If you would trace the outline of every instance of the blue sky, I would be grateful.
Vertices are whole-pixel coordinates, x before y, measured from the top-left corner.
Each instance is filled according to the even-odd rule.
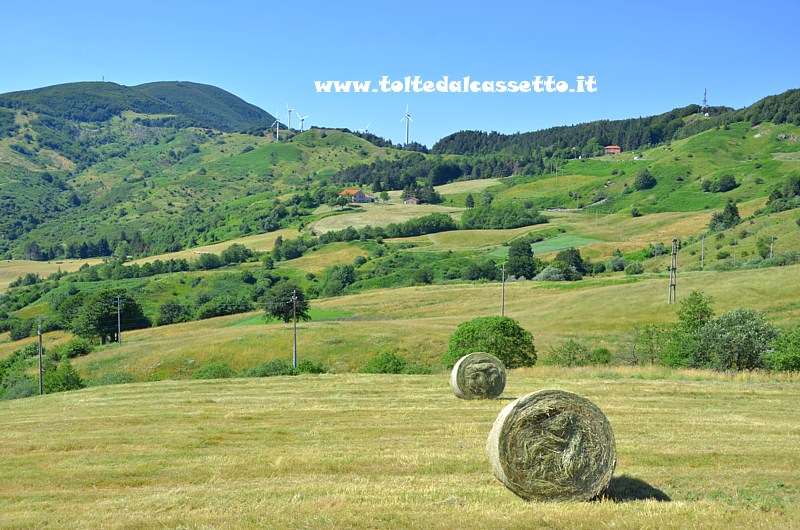
[[[656,3],[624,1],[399,2],[359,1],[322,2],[208,1],[48,1],[4,2],[2,22],[3,61],[0,70],[0,93],[70,82],[103,79],[125,85],[168,80],[191,81],[215,85],[271,112],[280,110],[285,119],[285,102],[309,117],[305,124],[360,129],[371,122],[370,131],[400,143],[404,140],[403,116],[408,103],[413,120],[410,137],[429,146],[445,135],[464,129],[491,130],[510,133],[597,120],[646,116],[700,101],[707,87],[709,104],[741,108],[765,96],[800,87],[800,57],[797,38],[800,1],[683,1]],[[376,80],[418,75],[431,80],[468,76],[482,80],[522,80],[545,75],[573,82],[577,75],[595,76],[598,90],[593,93],[507,93],[481,94],[405,93],[329,94],[315,92],[314,80]]]

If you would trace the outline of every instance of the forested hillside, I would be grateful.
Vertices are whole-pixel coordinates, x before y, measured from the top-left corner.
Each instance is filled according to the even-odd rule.
[[[156,120],[159,124],[180,127],[194,126],[211,128],[223,131],[241,131],[261,126],[268,126],[275,120],[273,116],[254,105],[248,103],[228,92],[213,86],[187,82],[158,82],[129,87],[109,82],[84,82],[65,84],[18,92],[0,94],[0,107],[24,110],[58,119],[82,122],[104,122],[127,111],[145,114],[169,115]]]
[[[748,121],[757,124],[763,121],[770,121],[777,124],[786,123],[800,125],[800,90],[791,90],[782,94],[765,98],[748,107],[738,110],[727,107],[702,107],[698,105],[690,105],[655,116],[621,120],[602,120],[578,125],[554,127],[539,131],[507,135],[493,132],[463,131],[447,136],[435,144],[431,151],[438,154],[481,154],[502,152],[518,156],[528,156],[543,149],[565,158],[600,155],[604,145],[619,145],[626,151],[644,148],[687,137],[718,126],[743,121]]]

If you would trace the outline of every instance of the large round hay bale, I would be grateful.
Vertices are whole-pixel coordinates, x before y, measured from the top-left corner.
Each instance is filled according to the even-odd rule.
[[[455,365],[451,373],[450,384],[456,396],[462,399],[492,399],[500,396],[505,388],[506,378],[506,372],[504,364],[497,357],[485,352],[474,352],[462,357]]]
[[[524,396],[512,402],[500,412],[489,435],[487,446],[490,462],[495,476],[515,494],[526,500],[559,501],[585,501],[596,497],[609,485],[616,463],[615,440],[611,426],[603,412],[589,400],[574,393],[557,390],[541,390]]]

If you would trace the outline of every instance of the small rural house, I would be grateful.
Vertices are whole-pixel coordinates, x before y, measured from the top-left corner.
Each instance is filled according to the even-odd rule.
[[[356,203],[369,203],[373,202],[373,198],[360,190],[344,190],[339,193],[339,196],[343,196],[349,198],[351,202]]]
[[[604,149],[604,154],[608,155],[611,154],[620,154],[621,150],[621,146],[611,145],[609,146],[605,146]]]
[[[420,199],[419,199],[415,197],[407,197],[402,203],[407,204],[416,205],[420,203]]]

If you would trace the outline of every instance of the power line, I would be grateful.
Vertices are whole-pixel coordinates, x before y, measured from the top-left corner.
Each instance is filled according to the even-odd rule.
[[[672,304],[676,302],[677,269],[678,240],[673,237],[672,244],[672,260],[670,268],[670,276],[669,293],[668,304]]]
[[[117,325],[118,323],[117,332],[117,338],[118,346],[121,346],[121,296],[117,294],[115,302],[117,309]]]

